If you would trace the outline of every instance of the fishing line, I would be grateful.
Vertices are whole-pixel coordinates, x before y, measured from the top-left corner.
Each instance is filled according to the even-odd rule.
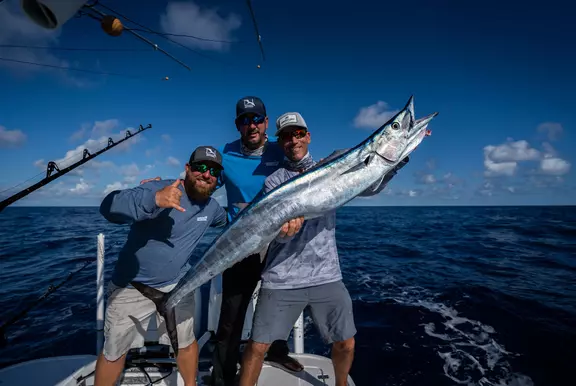
[[[261,40],[261,36],[259,32],[257,23],[253,10],[251,3],[251,0],[246,0],[247,2],[247,6],[248,6],[255,30],[256,36],[259,46],[262,58],[263,63],[265,60],[264,52]]]
[[[203,38],[197,36],[185,34],[181,34],[163,33],[151,30],[137,29],[134,28],[130,30],[136,31],[152,33],[154,34],[168,36],[182,37],[186,37],[204,41],[214,42],[229,43],[231,44],[237,42],[242,42],[241,40],[237,41],[230,41],[213,39]]]
[[[12,62],[16,63],[46,67],[66,70],[103,75],[107,75],[123,77],[134,79],[139,79],[141,80],[150,79],[145,77],[139,76],[135,76],[127,74],[113,73],[82,69],[53,65],[42,63],[32,62],[13,59],[0,57],[0,61]]]
[[[156,31],[142,24],[137,22],[118,12],[102,4],[97,3],[99,6],[136,25],[142,28],[149,32],[157,35],[183,48],[200,56],[205,58],[227,66],[231,66],[231,64],[229,63],[206,55],[174,40],[164,35],[168,35]],[[137,29],[126,29],[131,31],[141,31],[143,30]]]
[[[14,48],[37,49],[59,50],[62,51],[89,51],[104,52],[109,51],[114,52],[118,51],[123,52],[121,51],[132,52],[148,52],[151,50],[142,48],[140,49],[134,49],[112,48],[92,48],[70,47],[64,47],[38,46],[16,45],[0,45],[0,48]]]
[[[6,329],[17,322],[25,316],[35,307],[39,304],[63,285],[69,281],[77,274],[87,267],[87,266],[96,261],[96,259],[90,259],[79,269],[68,274],[68,277],[60,283],[55,286],[51,284],[48,288],[45,293],[33,302],[27,307],[9,320],[9,321],[5,323],[0,326],[0,346],[5,346],[7,343],[7,339],[5,333]]]

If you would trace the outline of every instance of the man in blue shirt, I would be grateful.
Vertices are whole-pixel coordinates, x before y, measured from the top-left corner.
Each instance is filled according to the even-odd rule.
[[[144,340],[142,333],[146,329],[151,316],[157,312],[155,304],[130,284],[136,282],[162,292],[170,292],[189,268],[188,261],[198,243],[209,227],[224,227],[227,223],[226,211],[211,196],[217,185],[217,179],[223,170],[222,156],[214,147],[200,146],[194,151],[185,167],[185,180],[157,180],[148,182],[131,189],[113,191],[105,197],[100,207],[100,213],[109,221],[116,224],[131,224],[127,240],[120,252],[109,287],[104,331],[105,343],[96,365],[95,386],[114,385],[123,370],[128,349],[143,346]],[[177,363],[179,371],[187,386],[196,385],[196,375],[198,359],[198,346],[194,333],[194,292],[176,306],[175,317],[177,336]],[[160,341],[170,345],[166,331],[161,331]],[[160,329],[166,324],[159,323]]]
[[[222,176],[222,182],[226,188],[229,220],[231,220],[262,191],[265,178],[278,169],[284,156],[282,148],[275,142],[269,142],[266,132],[268,125],[268,118],[264,102],[259,98],[252,95],[237,100],[235,124],[241,138],[224,145],[221,149],[225,171]],[[213,369],[212,378],[214,386],[230,386],[234,384],[239,360],[239,346],[247,308],[260,277],[263,264],[260,252],[247,257],[224,272],[222,276],[222,304],[216,336],[216,345],[213,356]],[[299,370],[303,367],[294,359],[288,356],[289,351],[285,338],[274,342],[268,354],[268,359],[294,370]],[[294,219],[283,227],[282,235],[293,235],[302,224],[302,219]]]

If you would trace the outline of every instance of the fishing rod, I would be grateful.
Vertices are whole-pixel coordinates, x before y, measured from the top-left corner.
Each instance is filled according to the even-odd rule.
[[[6,207],[19,200],[43,186],[71,171],[72,170],[114,147],[140,133],[152,127],[149,123],[147,127],[140,125],[138,130],[133,134],[128,130],[126,130],[126,134],[124,138],[116,142],[114,142],[110,136],[108,139],[108,145],[104,148],[92,154],[85,148],[83,152],[83,155],[81,160],[65,168],[60,170],[57,164],[53,161],[48,162],[47,166],[46,177],[35,184],[23,190],[0,202],[0,212]]]

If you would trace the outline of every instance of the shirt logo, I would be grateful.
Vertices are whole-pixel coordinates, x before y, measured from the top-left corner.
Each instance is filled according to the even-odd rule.
[[[244,108],[254,108],[255,106],[254,100],[252,99],[253,100],[248,99],[244,99],[243,101],[244,105]]]
[[[207,216],[202,216],[204,217],[197,217],[197,221],[207,221]]]
[[[205,148],[206,152],[206,156],[214,158],[216,158],[216,154],[214,150],[210,148]]]

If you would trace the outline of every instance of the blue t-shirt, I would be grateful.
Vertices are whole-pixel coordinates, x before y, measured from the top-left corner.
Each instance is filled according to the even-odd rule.
[[[249,203],[262,191],[266,177],[271,174],[279,168],[284,157],[283,151],[277,142],[268,142],[262,156],[246,156],[241,151],[241,141],[239,139],[225,145],[219,149],[222,155],[224,170],[222,174],[222,181],[226,189],[229,220],[232,220],[242,208],[237,205],[240,204]]]
[[[130,189],[115,191],[106,196],[100,207],[100,212],[108,221],[118,224],[132,224],[127,240],[120,252],[112,277],[112,282],[119,287],[130,287],[129,281],[137,281],[156,288],[176,283],[189,269],[188,261],[198,243],[209,227],[223,227],[227,224],[226,211],[212,198],[203,203],[191,201],[181,185],[179,188],[183,193],[180,200],[180,206],[184,208],[185,212],[170,208],[160,208],[156,205],[155,196],[157,191],[173,183],[176,180],[162,180],[149,182]]]

